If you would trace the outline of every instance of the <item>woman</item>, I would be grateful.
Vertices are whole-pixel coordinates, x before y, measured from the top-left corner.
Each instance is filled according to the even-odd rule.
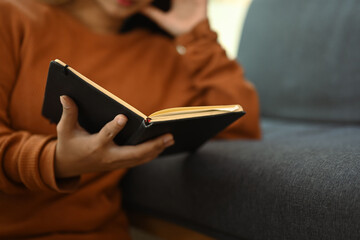
[[[63,114],[60,123],[55,127],[40,115],[48,65],[50,60],[59,58],[85,75],[146,114],[169,107],[193,105],[241,104],[247,112],[246,117],[234,124],[219,136],[230,138],[259,138],[258,100],[253,86],[244,80],[241,68],[235,62],[228,59],[216,40],[216,34],[210,30],[206,16],[206,0],[173,0],[170,11],[164,12],[150,5],[151,0],[94,0],[46,1],[38,2],[34,0],[0,0],[0,192],[0,238],[61,239],[129,239],[126,217],[120,208],[122,195],[117,187],[127,168],[148,162],[175,142],[169,134],[136,146],[116,146],[111,139],[126,125],[126,116],[118,115],[98,133],[90,135],[77,124],[77,107],[69,97],[62,96]],[[166,33],[140,28],[128,28],[133,16],[142,13],[159,25]],[[58,4],[49,6],[50,2]]]

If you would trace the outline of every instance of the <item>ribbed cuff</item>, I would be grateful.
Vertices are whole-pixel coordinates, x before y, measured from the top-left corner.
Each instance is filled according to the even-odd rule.
[[[56,145],[56,141],[54,137],[46,137],[39,135],[32,135],[24,144],[19,155],[18,170],[21,181],[27,188],[33,191],[47,191],[51,190],[63,193],[74,191],[78,185],[80,177],[77,178],[58,181],[55,179],[54,162],[55,151]]]
[[[32,136],[24,142],[19,154],[18,169],[19,175],[22,183],[29,189],[34,191],[45,190],[49,190],[48,186],[43,182],[40,175],[39,166],[40,157],[41,153],[46,145],[46,143],[50,140],[39,135]]]
[[[72,192],[76,190],[79,184],[80,180],[80,176],[69,178],[56,179],[55,174],[55,169],[54,165],[55,157],[56,146],[57,140],[51,140],[44,149],[41,155],[40,160],[40,174],[43,181],[47,186],[56,191],[62,193],[67,193]]]

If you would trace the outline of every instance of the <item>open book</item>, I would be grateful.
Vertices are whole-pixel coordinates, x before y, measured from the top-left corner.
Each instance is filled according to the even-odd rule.
[[[42,114],[53,123],[58,123],[61,117],[62,111],[62,107],[59,98],[62,95],[66,95],[72,98],[78,106],[79,112],[79,124],[90,133],[97,133],[108,122],[112,120],[117,114],[123,114],[128,118],[128,122],[122,131],[114,138],[114,142],[119,145],[134,145],[156,137],[166,133],[172,133],[176,144],[165,150],[164,154],[195,150],[202,144],[225,128],[233,122],[245,114],[241,106],[237,105],[208,106],[171,108],[159,111],[147,116],[129,104],[87,78],[75,70],[59,60],[55,60],[50,63],[43,105]]]

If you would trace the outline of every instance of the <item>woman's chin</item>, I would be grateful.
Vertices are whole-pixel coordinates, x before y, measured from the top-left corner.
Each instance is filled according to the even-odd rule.
[[[98,0],[98,2],[104,9],[109,15],[115,18],[119,18],[122,19],[127,18],[136,13],[140,11],[144,6],[148,5],[151,1],[147,0],[136,1],[134,0],[119,0],[105,1],[101,2],[101,0]]]
[[[111,11],[108,11],[108,13],[111,17],[119,19],[124,19],[129,17],[134,14],[138,12],[139,11],[135,10],[131,11],[130,9],[121,9],[117,8],[119,9],[115,9]]]

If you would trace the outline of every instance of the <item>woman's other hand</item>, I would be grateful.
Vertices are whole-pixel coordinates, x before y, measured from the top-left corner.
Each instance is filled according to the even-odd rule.
[[[135,146],[119,146],[114,143],[113,139],[124,127],[127,121],[125,115],[118,115],[101,129],[99,133],[94,134],[90,134],[78,125],[78,110],[76,104],[68,96],[62,96],[60,99],[63,107],[63,111],[61,119],[57,126],[58,139],[55,156],[55,174],[57,178],[63,178],[77,176],[86,173],[108,171],[115,170],[121,168],[128,168],[145,163],[155,158],[166,148],[174,144],[173,138],[171,134],[167,134],[157,138]]]
[[[191,31],[195,26],[203,20],[207,18],[207,0],[172,0],[171,8],[168,12],[164,12],[157,8],[152,6],[147,7],[142,10],[142,13],[147,16],[154,21],[165,30],[171,34],[176,37]]]

